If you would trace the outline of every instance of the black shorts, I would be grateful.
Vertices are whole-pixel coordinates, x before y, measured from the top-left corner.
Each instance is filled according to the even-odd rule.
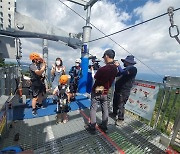
[[[42,93],[42,95],[46,93],[46,90],[45,85],[40,85],[42,86],[31,86],[31,89],[33,98],[35,98],[40,94]]]

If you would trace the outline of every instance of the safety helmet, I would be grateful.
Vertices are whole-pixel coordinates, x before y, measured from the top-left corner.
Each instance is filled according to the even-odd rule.
[[[30,60],[39,59],[41,58],[39,54],[35,52],[32,52],[29,56]]]
[[[81,63],[81,59],[77,59],[76,58],[75,63]]]
[[[68,81],[68,75],[62,75],[59,79],[60,84],[66,84]]]

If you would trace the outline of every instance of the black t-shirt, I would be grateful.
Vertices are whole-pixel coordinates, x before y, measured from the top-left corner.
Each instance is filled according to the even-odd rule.
[[[43,79],[42,76],[38,76],[35,72],[36,70],[40,70],[40,66],[38,66],[34,63],[33,63],[31,64],[30,64],[29,68],[30,72],[30,76],[32,84],[32,86],[41,86],[45,83],[43,83]]]
[[[135,79],[137,72],[137,68],[133,66],[127,66],[121,74],[120,72],[120,75],[118,79],[116,80],[115,87],[115,92],[122,92],[127,94],[128,96],[130,93],[130,91],[132,87],[135,80]]]

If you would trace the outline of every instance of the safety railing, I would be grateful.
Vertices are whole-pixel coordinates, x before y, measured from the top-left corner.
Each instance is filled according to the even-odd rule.
[[[12,114],[11,103],[10,103],[14,97],[15,93],[15,92],[17,89],[17,78],[20,76],[19,69],[17,66],[7,66],[3,67],[0,67],[0,138],[4,136],[8,132],[9,126],[13,119]]]
[[[157,84],[160,86],[157,99],[156,100],[155,107],[152,116],[153,117],[149,120],[145,119],[139,116],[138,119],[150,125],[154,128],[159,129],[162,133],[167,135],[169,137],[169,141],[167,141],[173,145],[175,144],[175,145],[179,146],[180,142],[179,138],[180,128],[180,99],[179,95],[180,81],[180,77],[169,77],[169,76],[164,78],[164,83],[162,84]],[[9,67],[0,68],[0,96],[5,95],[10,95],[14,93],[17,87],[16,79],[20,76],[19,70],[17,66],[7,66]],[[145,108],[148,106],[141,106],[141,108]],[[111,92],[110,97],[112,98],[113,94]],[[138,102],[137,103],[139,105],[143,105]],[[149,85],[148,82],[144,82],[148,85]],[[133,93],[135,92],[134,90]]]
[[[157,98],[155,104],[154,110],[151,118],[148,120],[142,116],[140,116],[137,114],[127,111],[130,114],[134,115],[134,119],[135,118],[149,125],[154,128],[159,130],[161,133],[165,135],[163,139],[166,145],[170,145],[168,144],[175,145],[179,147],[180,147],[180,99],[179,95],[180,91],[180,77],[172,77],[168,76],[164,78],[163,83],[159,83],[159,90]],[[146,109],[148,108],[147,104],[146,106],[142,106],[140,107]],[[147,86],[149,82],[146,82]],[[135,110],[135,108],[132,109]]]
[[[180,130],[180,96],[179,98],[180,90],[180,77],[172,77],[168,76],[164,78],[164,82],[163,87],[159,93],[159,99],[161,100],[157,100],[157,106],[155,111],[154,112],[154,119],[152,119],[151,124],[153,124],[153,127],[158,129],[170,137],[170,141],[171,145],[176,145],[179,147],[180,147],[180,143],[179,134],[178,134]]]
[[[20,76],[19,70],[18,66],[8,66],[4,67],[0,67],[0,96],[5,95],[10,95],[14,94],[15,91],[17,87],[16,79]]]

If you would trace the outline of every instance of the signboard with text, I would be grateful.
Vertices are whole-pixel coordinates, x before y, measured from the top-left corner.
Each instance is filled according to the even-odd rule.
[[[134,84],[133,89],[132,87],[131,93],[127,102],[125,106],[126,110],[130,111],[138,115],[143,118],[148,119],[146,120],[151,120],[155,105],[157,97],[157,95],[159,91],[159,85],[156,83],[145,81],[136,81]]]

